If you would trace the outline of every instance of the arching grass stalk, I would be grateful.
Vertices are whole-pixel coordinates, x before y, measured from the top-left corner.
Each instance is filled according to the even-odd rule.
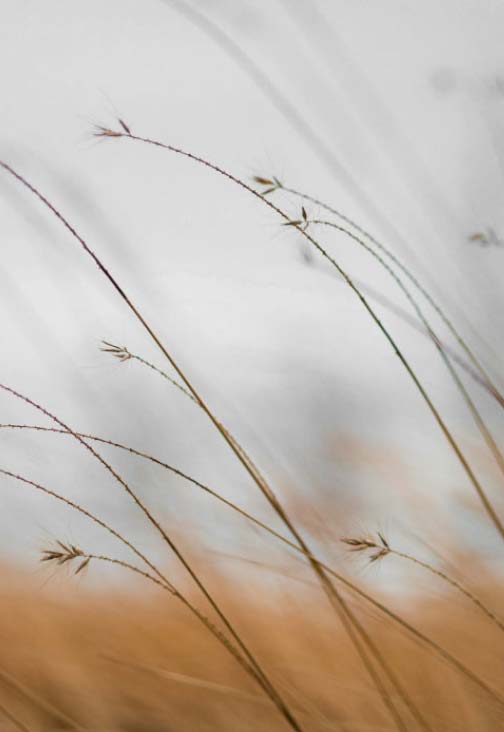
[[[364,307],[398,357],[429,409],[431,413],[444,435],[476,492],[488,516],[504,541],[504,526],[462,451],[419,379],[415,372],[389,331],[384,325],[372,307],[347,273],[329,253],[324,249],[320,243],[299,224],[294,224],[295,229],[328,261],[332,264],[361,302]],[[138,142],[159,148],[187,158],[223,176],[259,200],[283,219],[287,224],[292,224],[290,217],[285,212],[246,183],[227,171],[197,155],[160,141],[135,135],[129,132],[104,128],[98,128],[96,133],[99,137],[122,138]],[[194,393],[188,382],[183,378],[184,383]],[[173,366],[173,359],[166,353],[168,358]],[[206,409],[208,415],[213,418]]]
[[[434,310],[451,333],[481,378],[480,383],[486,384],[488,390],[499,404],[504,408],[504,397],[500,392],[479,360],[448,316],[439,304],[406,265],[387,247],[368,231],[337,209],[310,195],[284,185],[276,178],[268,179],[258,177],[254,179],[262,185],[267,185],[268,189],[262,193],[266,195],[280,190],[310,202],[331,213],[350,226],[361,235],[367,239],[396,265],[412,283]]]
[[[62,495],[38,483],[16,473],[0,468],[0,474],[29,486],[63,503],[104,529],[132,551],[154,573],[156,583],[168,591],[190,611],[233,657],[236,661],[258,684],[283,715],[293,729],[302,730],[287,707],[281,709],[280,698],[266,683],[263,676],[259,674],[255,666],[247,661],[229,639],[192,603],[180,592],[173,585],[151,560],[146,557],[134,544],[107,523],[81,506]],[[137,572],[146,576],[151,574],[136,568]],[[77,433],[70,433],[67,430],[67,434],[75,435]]]
[[[504,475],[504,458],[494,438],[485,423],[475,404],[451,362],[440,340],[413,296],[402,280],[387,262],[369,245],[365,241],[343,226],[329,221],[317,219],[308,219],[308,224],[327,226],[348,236],[373,256],[395,281],[414,309],[418,317],[421,321],[440,355],[450,375],[469,410],[479,431],[503,475]]]
[[[281,697],[259,663],[206,587],[173,540],[143,502],[113,467],[94,448],[54,414],[31,399],[9,387],[0,383],[0,389],[12,395],[33,407],[71,434],[114,478],[138,507],[170,548],[204,596],[245,655],[255,672],[255,676],[262,687],[276,705],[281,713],[296,732],[302,732],[300,727]]]
[[[312,557],[318,564],[355,596],[363,600],[401,628],[436,655],[440,657],[465,677],[486,693],[504,709],[504,699],[485,682],[441,646],[352,582],[315,556]],[[257,526],[296,552],[306,557],[305,552],[296,544],[265,523],[209,487],[169,464],[155,457],[126,445],[93,435],[82,433],[78,433],[81,437],[112,446],[149,461],[169,471],[195,486],[229,508],[236,513]],[[16,429],[55,433],[68,436],[70,433],[62,429],[32,425],[12,424],[0,424],[0,429]]]
[[[368,538],[345,538],[341,541],[349,546],[351,551],[355,551],[372,552],[370,562],[380,561],[387,556],[392,555],[399,557],[419,566],[438,577],[462,594],[467,598],[481,611],[502,631],[504,631],[504,624],[493,611],[486,606],[473,592],[441,570],[436,568],[430,564],[411,555],[397,550],[390,546],[389,541],[379,532],[378,539]]]
[[[288,517],[273,492],[229,437],[227,432],[212,412],[164,345],[111,273],[96,254],[57,208],[36,188],[4,161],[0,161],[0,165],[38,198],[60,221],[92,259],[151,337],[172,367],[180,379],[221,434],[275,511],[287,527],[309,559],[312,568],[319,578],[331,604],[341,619],[342,613],[347,615],[355,627],[359,629],[367,645],[365,633],[361,630],[353,613],[346,605],[330,580],[322,569],[312,558],[309,548]],[[375,684],[399,731],[406,730],[389,694],[384,689],[380,679]],[[364,649],[356,643],[356,648],[370,676],[375,680],[376,674]],[[401,695],[403,701],[422,727],[428,729],[421,716],[407,696]],[[120,137],[123,133],[99,128],[97,135]],[[381,654],[377,656],[383,669],[387,674],[387,666]],[[262,200],[259,194],[245,184],[240,184]],[[120,122],[125,134],[130,134],[129,129],[124,123]],[[370,647],[371,651],[376,658],[377,649]],[[387,676],[391,676],[389,669]]]

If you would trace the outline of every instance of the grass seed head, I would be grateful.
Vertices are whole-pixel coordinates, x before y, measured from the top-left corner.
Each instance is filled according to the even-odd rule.
[[[103,340],[100,349],[103,352],[111,353],[115,357],[119,359],[122,362],[126,361],[132,358],[132,355],[126,347],[121,347]]]

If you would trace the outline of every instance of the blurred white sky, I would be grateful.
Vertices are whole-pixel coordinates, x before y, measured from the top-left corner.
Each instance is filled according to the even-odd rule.
[[[59,207],[115,273],[217,411],[247,443],[287,496],[322,496],[341,527],[340,499],[380,521],[397,520],[413,527],[420,507],[435,505],[440,519],[430,527],[469,531],[476,542],[485,519],[474,519],[471,489],[396,358],[356,300],[322,263],[306,266],[298,235],[281,227],[271,212],[228,182],[186,160],[124,140],[93,141],[92,123],[113,124],[117,113],[137,134],[158,138],[207,157],[240,176],[271,175],[331,203],[385,239],[435,293],[494,375],[502,374],[504,248],[482,248],[467,241],[468,235],[491,226],[503,237],[504,139],[502,131],[504,96],[503,4],[498,0],[463,2],[344,2],[285,0],[268,3],[213,0],[194,5],[238,43],[289,99],[333,153],[342,172],[335,176],[224,51],[166,0],[70,3],[59,0],[3,0],[0,25],[1,157],[32,181]],[[96,350],[100,338],[121,343],[161,364],[161,359],[111,289],[55,219],[3,172],[0,176],[0,226],[3,258],[0,270],[0,380],[36,398],[76,428],[127,441],[167,459],[267,515],[247,481],[196,409],[135,364],[117,365]],[[60,438],[1,433],[2,465],[64,491],[122,521],[141,523],[132,509],[123,515],[120,492],[89,458]],[[0,548],[8,553],[32,551],[39,536],[70,533],[78,540],[79,520],[2,478]],[[429,342],[378,306],[492,489],[499,483],[478,446],[477,435]],[[201,528],[178,483],[114,454],[147,497],[176,526],[181,517]],[[344,237],[321,230],[320,237],[352,274],[407,308],[386,275]],[[42,422],[38,414],[1,395],[1,421]],[[501,416],[477,386],[471,389],[500,439],[504,436]],[[204,503],[218,530],[207,541],[226,547],[225,515]],[[364,465],[340,448],[361,441],[365,454],[386,456]],[[297,217],[300,204],[283,195],[274,199]],[[162,494],[164,484],[172,486],[176,516]],[[455,491],[462,501],[459,513],[445,510]],[[363,203],[367,198],[381,217]]]

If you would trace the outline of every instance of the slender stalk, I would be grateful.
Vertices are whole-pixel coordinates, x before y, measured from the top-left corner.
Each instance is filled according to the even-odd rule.
[[[308,557],[312,554],[269,487],[230,438],[226,430],[213,414],[169,352],[114,277],[94,252],[55,206],[53,206],[43,194],[5,162],[0,161],[1,166],[34,194],[43,204],[49,208],[93,260],[136,317],[164,355],[180,379],[221,434],[237,457],[301,547]],[[350,609],[341,606],[342,601],[332,583],[318,564],[311,559],[310,564],[320,580],[329,600],[339,614],[340,610],[346,613],[355,625],[356,623]],[[373,676],[373,670],[363,651],[357,648],[370,676]],[[255,191],[240,181],[241,186],[251,192],[261,200],[263,200]],[[106,130],[102,133],[108,136],[120,136],[122,134]],[[398,728],[402,730],[403,726],[395,712],[394,719]],[[387,664],[382,656],[379,661],[387,674]],[[407,707],[412,709],[413,705],[409,699],[403,699]],[[393,706],[392,700],[388,699],[387,706]],[[100,461],[107,466],[104,460],[99,457]],[[232,179],[230,175],[220,171]],[[210,168],[210,163],[204,163]],[[115,474],[109,466],[110,471]],[[159,146],[164,147],[160,142]]]
[[[504,709],[504,699],[500,695],[457,659],[436,642],[432,640],[391,610],[318,558],[313,555],[313,560],[317,562],[324,570],[342,584],[353,594],[366,602],[422,643],[431,651],[439,656],[487,694]],[[306,558],[305,552],[296,544],[265,523],[212,489],[169,464],[157,458],[126,445],[93,435],[79,433],[82,437],[115,447],[147,460],[175,474],[194,485],[263,530]],[[32,425],[6,424],[0,424],[0,428],[25,429],[69,435],[65,430],[55,428]]]
[[[310,195],[280,184],[271,188],[271,192],[281,190],[312,203],[328,211],[353,228],[360,234],[366,238],[393,262],[413,284],[440,317],[480,376],[480,383],[484,384],[500,406],[504,408],[504,398],[474,353],[453,323],[442,308],[416,277],[393,252],[369,232],[352,219],[333,207]],[[467,371],[467,365],[458,359],[459,364],[464,366]]]
[[[487,427],[480,413],[451,362],[440,340],[434,331],[417,302],[398,275],[376,251],[363,240],[352,235],[352,239],[373,256],[395,281],[414,309],[418,317],[421,321],[440,355],[453,381],[470,411],[476,425],[503,475],[504,475],[504,457],[491,433]],[[309,224],[326,226],[336,230],[348,236],[352,233],[344,227],[333,222],[317,219],[312,219]],[[404,267],[400,269],[407,271]]]

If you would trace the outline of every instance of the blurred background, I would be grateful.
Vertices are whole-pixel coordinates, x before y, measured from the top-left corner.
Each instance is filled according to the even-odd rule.
[[[327,263],[265,206],[235,185],[187,159],[125,139],[94,139],[93,124],[117,127],[118,116],[138,135],[155,138],[201,155],[250,182],[253,175],[271,177],[333,205],[388,244],[439,301],[501,388],[504,353],[503,319],[504,53],[501,36],[504,5],[497,0],[451,2],[279,0],[269,3],[223,0],[187,4],[164,0],[67,3],[56,0],[3,0],[0,25],[1,155],[54,203],[102,258],[159,334],[219,417],[246,446],[321,550],[340,562],[340,536],[379,528],[407,542],[446,542],[476,553],[497,572],[500,565],[496,534],[481,511],[467,479],[399,361],[358,300]],[[54,217],[6,172],[0,176],[2,263],[0,270],[0,345],[2,382],[32,397],[72,426],[158,455],[274,524],[265,503],[204,415],[169,384],[134,360],[122,364],[99,350],[101,338],[116,343],[164,368],[163,359],[106,281]],[[320,242],[363,286],[466,451],[499,510],[504,510],[500,478],[432,343],[393,309],[416,315],[380,265],[345,236],[325,228],[316,231]],[[108,448],[103,452],[174,532],[190,533],[189,546],[217,568],[244,568],[226,555],[264,554],[281,564],[286,554],[206,496],[157,468]],[[1,432],[2,466],[68,495],[132,533],[156,556],[164,551],[141,515],[104,470],[69,437],[6,430]],[[107,548],[109,540],[64,507],[7,478],[1,478],[0,552],[46,580],[35,565],[40,547],[55,538]],[[0,395],[1,422],[49,425],[51,421],[10,395]],[[460,372],[499,442],[504,435],[499,407],[484,390]],[[365,572],[370,581],[397,588],[401,569]],[[278,191],[270,196],[293,218],[300,217],[300,200]],[[439,335],[456,350],[457,344],[436,318]],[[305,204],[309,217],[326,217],[318,205]],[[110,582],[124,579],[107,571]]]

